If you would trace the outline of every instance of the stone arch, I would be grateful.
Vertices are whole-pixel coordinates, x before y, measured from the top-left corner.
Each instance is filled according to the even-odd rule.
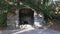
[[[21,8],[13,10],[15,13],[14,14],[13,13],[12,11],[13,16],[14,15],[16,12],[16,16],[14,16],[11,18],[9,19],[12,20],[8,22],[9,25],[11,21],[11,25],[12,23],[15,24],[15,26],[18,26],[18,23],[20,26],[20,22],[21,23],[19,19],[21,19],[19,17],[19,13],[21,9],[28,9],[32,10],[33,13],[34,11],[33,16],[34,21],[35,19],[34,20],[35,16],[35,15],[38,11],[32,8],[28,7],[25,7]],[[34,23],[30,25],[33,25],[35,23],[33,22],[37,22],[35,21],[32,22]],[[12,19],[13,17],[14,19],[13,21]],[[25,24],[29,24],[31,23],[27,23]],[[11,15],[10,13],[9,17]],[[14,20],[14,23],[13,22]],[[26,21],[25,20],[25,22],[26,22]],[[41,20],[41,22],[42,22],[42,21]]]

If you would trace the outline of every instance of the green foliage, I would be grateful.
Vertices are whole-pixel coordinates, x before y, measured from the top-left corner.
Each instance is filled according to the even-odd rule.
[[[17,7],[15,5],[11,5],[5,1],[3,0],[4,1],[0,0],[0,9],[7,10],[15,9]]]
[[[6,23],[7,19],[7,14],[5,13],[1,14],[0,15],[0,27],[2,27],[6,26],[6,25],[7,21]]]
[[[7,10],[9,10],[19,8],[26,7],[30,7],[36,10],[41,11],[44,15],[48,17],[52,17],[51,12],[53,12],[53,10],[56,9],[51,7],[53,6],[49,5],[48,7],[48,3],[51,1],[47,0],[43,0],[41,5],[41,0],[18,0],[24,4],[22,6],[21,4],[20,6],[19,1],[15,7],[15,5],[11,5],[6,2],[1,0],[0,3],[0,8]],[[54,14],[53,16],[55,16]],[[15,0],[15,2],[16,2],[16,1]]]
[[[60,14],[57,15],[55,15],[54,10],[55,9],[55,6],[53,7],[53,5],[52,4],[48,5],[50,1],[49,0],[43,0],[41,5],[41,0],[19,0],[19,2],[17,2],[17,5],[11,5],[6,2],[4,0],[2,1],[2,0],[0,0],[0,9],[4,9],[4,10],[11,10],[12,9],[22,8],[22,7],[31,7],[33,9],[37,10],[41,12],[44,14],[44,16],[47,18],[48,17],[48,18],[52,18],[53,19],[53,18],[58,18],[59,20]],[[3,15],[2,16],[0,15],[0,17],[1,19],[0,19],[0,22],[2,22],[3,23],[3,21],[5,22],[4,20],[6,19],[3,17]],[[23,3],[23,5],[18,4],[21,2]],[[3,19],[4,18],[4,20]],[[2,18],[3,17],[3,18]],[[2,20],[3,20],[3,21]]]

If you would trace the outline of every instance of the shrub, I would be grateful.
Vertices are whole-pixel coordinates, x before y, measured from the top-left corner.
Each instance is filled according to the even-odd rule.
[[[7,22],[6,23],[7,18],[7,14],[5,13],[1,14],[0,15],[0,27],[5,27]]]

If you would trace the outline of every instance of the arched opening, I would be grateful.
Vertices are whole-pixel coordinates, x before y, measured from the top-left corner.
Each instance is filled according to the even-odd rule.
[[[28,8],[23,8],[19,10],[19,25],[26,24],[34,25],[32,24],[34,24],[34,11],[32,9]]]

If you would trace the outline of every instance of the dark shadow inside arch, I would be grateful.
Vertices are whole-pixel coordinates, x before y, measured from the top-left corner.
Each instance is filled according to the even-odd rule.
[[[34,11],[31,9],[27,8],[23,8],[19,10],[19,25],[26,24],[28,24],[33,25],[34,23]]]

